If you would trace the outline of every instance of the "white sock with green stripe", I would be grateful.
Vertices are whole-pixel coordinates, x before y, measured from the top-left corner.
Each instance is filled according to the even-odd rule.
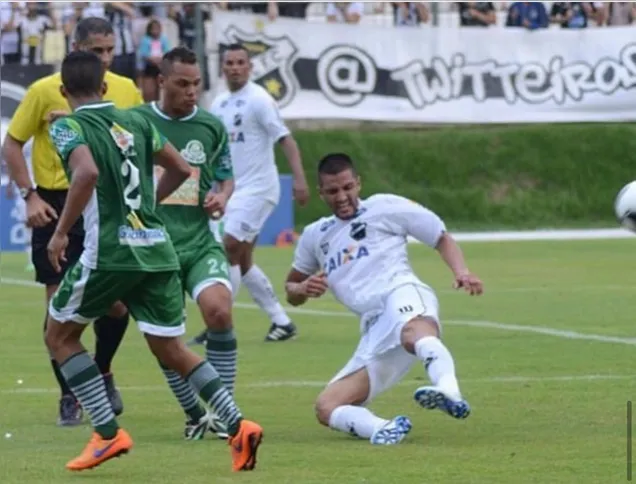
[[[103,377],[94,361],[86,351],[82,351],[73,355],[60,364],[60,370],[76,398],[80,404],[89,416],[93,427],[97,433],[107,440],[114,438],[119,428],[109,400],[107,395]]]
[[[217,416],[226,426],[230,435],[233,436],[238,432],[242,418],[240,411],[236,405],[231,395],[223,385],[218,374],[212,365],[206,361],[202,361],[199,365],[194,368],[187,377],[188,382],[198,393],[201,398],[206,402]]]
[[[206,411],[200,403],[198,397],[188,382],[186,381],[176,372],[167,368],[159,362],[160,366],[168,384],[173,393],[189,420],[197,422],[206,414]]]
[[[217,371],[222,383],[233,397],[234,391],[237,367],[237,341],[233,329],[216,330],[208,329],[207,333],[206,348],[206,359]]]

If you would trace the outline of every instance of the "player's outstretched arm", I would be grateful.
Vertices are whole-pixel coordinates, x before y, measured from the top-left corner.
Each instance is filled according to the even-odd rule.
[[[299,306],[303,304],[310,298],[316,298],[320,297],[327,291],[328,287],[326,277],[323,273],[312,275],[305,274],[295,269],[291,269],[286,279],[285,288],[288,303],[293,306]]]
[[[453,272],[455,278],[454,289],[464,288],[470,295],[480,295],[483,291],[483,284],[481,280],[470,272],[466,265],[462,250],[451,235],[447,232],[443,232],[439,238],[435,248],[439,253],[441,257]]]
[[[165,199],[187,180],[191,173],[191,169],[189,165],[181,156],[171,143],[165,142],[162,148],[155,152],[154,156],[155,162],[165,170],[158,182],[156,196],[157,201],[159,202]]]

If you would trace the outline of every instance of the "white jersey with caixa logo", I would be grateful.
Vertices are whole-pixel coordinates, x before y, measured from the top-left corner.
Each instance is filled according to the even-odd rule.
[[[308,275],[323,271],[327,277],[329,288],[337,299],[354,313],[361,316],[382,310],[385,297],[396,288],[405,284],[423,284],[414,273],[408,259],[407,239],[409,235],[433,248],[446,230],[444,222],[433,212],[418,204],[400,196],[385,194],[378,194],[360,202],[357,216],[348,220],[341,220],[334,216],[323,218],[307,226],[298,241],[293,264],[294,269]]]
[[[259,197],[277,204],[280,196],[280,185],[278,171],[275,163],[274,144],[290,133],[281,117],[275,101],[262,87],[249,81],[240,91],[222,93],[215,99],[210,109],[212,113],[221,119],[229,135],[231,155],[233,163],[235,189],[232,198]]]

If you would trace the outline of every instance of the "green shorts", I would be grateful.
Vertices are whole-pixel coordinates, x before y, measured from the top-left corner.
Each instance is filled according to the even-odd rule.
[[[213,285],[220,284],[224,286],[232,293],[232,287],[229,278],[229,266],[224,249],[220,247],[206,247],[201,250],[178,254],[181,270],[180,274],[184,290],[188,293],[195,302],[203,290]]]
[[[77,262],[66,273],[49,306],[49,314],[56,320],[63,323],[69,321],[87,324],[107,314],[115,302],[121,301],[126,305],[141,331],[151,335],[169,337],[179,336],[185,334],[185,326],[183,318],[183,292],[178,271],[159,272],[155,273],[116,271],[92,270]]]

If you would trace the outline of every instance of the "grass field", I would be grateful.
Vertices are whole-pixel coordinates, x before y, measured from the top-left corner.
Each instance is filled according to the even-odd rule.
[[[423,368],[415,368],[405,381],[373,403],[372,408],[382,416],[410,415],[415,428],[400,446],[379,448],[318,426],[311,406],[322,385],[344,364],[357,344],[357,322],[329,297],[306,306],[306,311],[292,313],[301,333],[296,341],[267,345],[262,340],[270,322],[251,306],[244,288],[234,315],[239,339],[239,369],[237,399],[245,415],[262,423],[266,434],[255,473],[232,475],[227,444],[212,439],[196,442],[182,441],[183,418],[135,327],[130,329],[114,367],[126,408],[119,422],[133,435],[136,445],[131,454],[87,473],[69,476],[63,464],[79,452],[89,437],[89,428],[60,429],[55,426],[57,398],[41,336],[43,290],[28,284],[33,275],[24,271],[23,254],[1,255],[0,316],[0,436],[11,431],[12,439],[0,438],[0,483],[235,483],[416,483],[614,483],[626,480],[626,403],[636,391],[634,320],[634,240],[611,241],[481,243],[463,244],[472,269],[484,279],[487,293],[479,299],[450,291],[451,277],[434,253],[413,245],[412,259],[418,273],[438,291],[445,325],[445,339],[454,356],[463,390],[474,411],[467,421],[455,421],[440,412],[422,411],[411,399],[412,391],[426,379]],[[291,259],[291,250],[263,249],[256,256],[279,290]],[[189,336],[202,328],[195,306],[189,305]],[[92,331],[86,337],[92,347]]]

